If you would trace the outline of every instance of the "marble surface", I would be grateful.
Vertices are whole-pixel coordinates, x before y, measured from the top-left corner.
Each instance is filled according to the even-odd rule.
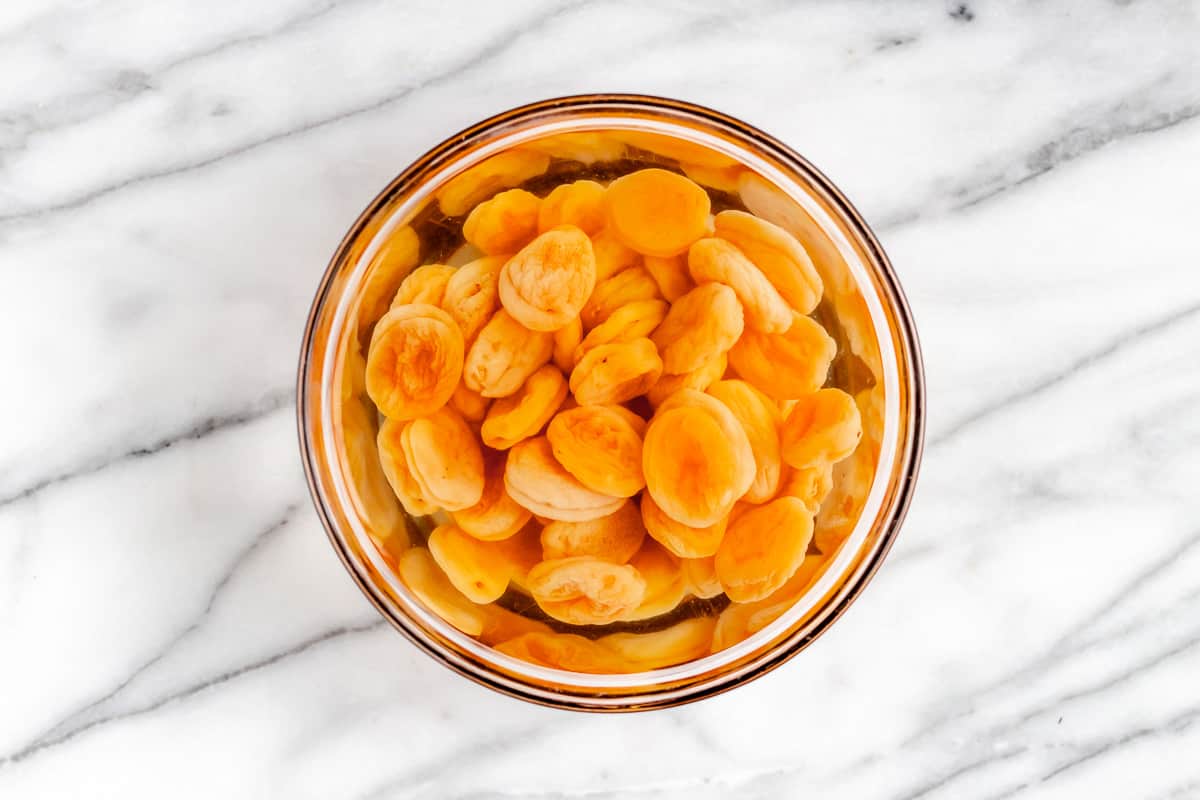
[[[9,798],[843,798],[1200,798],[1200,359],[1200,6],[1195,2],[834,3],[545,0],[468,4],[335,0],[8,0],[0,5],[0,491],[0,797]],[[904,280],[923,338],[929,385],[929,439],[917,499],[897,547],[865,596],[818,644],[767,678],[694,707],[608,718],[543,710],[484,691],[441,668],[381,623],[335,559],[308,500],[295,443],[292,385],[302,323],[324,262],[360,208],[409,160],[461,126],[523,101],[591,90],[641,91],[685,98],[741,116],[791,143],[835,179],[876,227]]]

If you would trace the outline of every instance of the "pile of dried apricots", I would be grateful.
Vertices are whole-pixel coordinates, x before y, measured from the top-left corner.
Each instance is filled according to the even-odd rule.
[[[427,263],[408,274],[371,334],[365,369],[365,391],[383,417],[376,441],[385,477],[407,513],[442,520],[423,547],[412,547],[397,560],[401,577],[426,604],[455,626],[514,656],[544,665],[591,672],[634,672],[706,655],[728,646],[776,619],[811,580],[821,557],[809,554],[814,516],[832,486],[833,465],[853,453],[863,432],[859,410],[850,394],[823,386],[837,346],[811,314],[821,300],[822,282],[803,246],[789,232],[755,215],[731,209],[712,215],[709,193],[685,174],[649,167],[618,177],[606,186],[588,179],[561,184],[541,198],[524,189],[445,191],[438,198],[446,216],[466,216],[462,235],[482,255],[460,267]],[[671,612],[689,597],[710,598],[723,594],[732,602],[718,616],[685,619],[657,633],[563,628],[643,621]],[[513,589],[532,599],[551,624],[503,609],[494,602]]]

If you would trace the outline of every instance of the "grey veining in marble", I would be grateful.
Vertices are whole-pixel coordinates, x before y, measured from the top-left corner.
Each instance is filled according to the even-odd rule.
[[[529,0],[510,2],[14,0],[0,5],[0,361],[0,798],[114,797],[601,798],[1200,798],[1200,239],[1200,4],[1189,2],[840,3]],[[522,705],[455,678],[381,623],[334,559],[308,500],[294,440],[292,385],[302,320],[327,257],[362,206],[405,164],[445,136],[493,112],[542,97],[599,90],[675,95],[738,115],[794,145],[836,181],[876,227],[903,279],[923,337],[930,393],[928,445],[919,493],[900,541],[871,588],[826,637],[784,668],[731,694],[682,709],[616,718],[573,715]]]

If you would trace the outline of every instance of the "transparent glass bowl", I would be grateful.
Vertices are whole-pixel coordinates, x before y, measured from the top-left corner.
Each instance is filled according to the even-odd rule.
[[[681,101],[632,95],[590,95],[549,100],[517,108],[479,123],[434,147],[393,180],[357,219],[334,254],[318,288],[305,329],[298,375],[298,424],[303,461],[314,502],[338,556],[367,598],[399,632],[457,673],[503,693],[545,705],[581,710],[626,711],[673,706],[722,692],[776,668],[812,642],[846,610],[879,567],[899,531],[913,491],[923,441],[924,387],[917,334],[898,280],[878,241],[850,203],[826,177],[784,144],[737,119]],[[363,335],[384,310],[402,274],[384,274],[381,264],[397,262],[386,250],[397,247],[397,231],[430,211],[440,188],[465,170],[514,147],[561,151],[560,143],[604,141],[614,136],[651,152],[702,161],[713,152],[739,163],[727,191],[750,211],[791,231],[807,248],[825,283],[825,297],[815,315],[838,341],[839,355],[831,371],[831,382],[854,394],[863,413],[864,437],[856,453],[837,467],[835,487],[818,516],[816,544],[829,554],[822,572],[786,613],[746,639],[715,654],[667,668],[629,674],[588,674],[541,667],[503,654],[456,629],[419,601],[394,572],[395,554],[407,546],[415,524],[399,507],[380,471],[375,450],[376,420],[362,390]]]

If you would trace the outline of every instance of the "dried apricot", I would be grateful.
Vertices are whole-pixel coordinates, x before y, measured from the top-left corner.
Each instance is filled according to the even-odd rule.
[[[461,416],[449,408],[442,408],[433,414],[413,421],[402,430],[400,441],[409,469],[423,497],[450,511],[468,508],[481,501],[484,485],[484,467],[479,443]]]
[[[376,251],[366,269],[364,286],[359,306],[358,329],[360,337],[386,313],[401,281],[419,261],[421,244],[419,238],[411,226],[404,225],[391,232]]]
[[[648,491],[641,497],[641,514],[646,531],[657,541],[676,556],[687,559],[703,558],[715,554],[725,533],[727,517],[722,517],[712,525],[701,527],[691,527],[678,522],[666,515],[656,503]]]
[[[676,161],[716,168],[724,168],[733,166],[737,163],[734,159],[706,146],[683,140],[676,137],[645,131],[625,131],[620,133],[620,138],[632,146]]]
[[[786,332],[778,334],[765,334],[747,330],[729,352],[729,362],[740,376],[768,395],[778,400],[798,398],[815,392],[825,382],[830,364],[836,354],[836,343],[816,321],[796,313],[790,328]]]
[[[391,309],[376,325],[369,350],[365,378],[367,393],[380,411],[391,419],[411,419],[432,413],[446,404],[457,385],[463,369],[463,338],[459,329],[445,312],[433,305],[411,304]]]
[[[553,364],[546,364],[532,374],[516,394],[496,400],[490,408],[481,428],[481,435],[484,445],[499,450],[508,449],[520,441],[538,433],[556,412],[567,395],[568,385],[561,372]]]
[[[482,329],[467,354],[462,374],[463,382],[471,389],[488,398],[504,397],[516,393],[531,374],[549,361],[553,351],[553,336],[549,333],[530,330],[512,318],[506,310],[500,309]]]
[[[449,278],[457,271],[454,267],[441,264],[431,264],[418,267],[409,274],[400,285],[392,301],[390,308],[413,303],[419,303],[437,306],[441,305]]]
[[[710,203],[708,195],[700,186],[682,175],[661,169],[651,168],[631,173],[613,181],[608,188],[605,198],[608,222],[613,231],[625,244],[643,254],[664,257],[676,255],[683,252],[707,231]]]
[[[481,642],[494,646],[529,633],[553,634],[552,629],[544,623],[514,612],[492,603],[481,608],[483,615],[483,629],[479,636]]]
[[[454,587],[471,601],[480,604],[493,602],[505,593],[514,567],[508,560],[504,541],[486,542],[470,536],[453,524],[440,525],[432,531],[428,540],[429,551]]]
[[[655,541],[647,539],[628,564],[635,568],[645,581],[645,591],[641,604],[621,618],[627,621],[636,621],[653,618],[671,611],[679,605],[687,594],[687,588],[678,559]]]
[[[741,380],[721,380],[708,387],[707,392],[727,406],[744,428],[753,451],[756,470],[754,481],[743,497],[746,502],[761,503],[774,497],[779,487],[781,472],[780,439],[779,427],[781,422],[776,404],[753,386]]]
[[[574,131],[556,134],[525,143],[523,147],[545,153],[555,158],[578,162],[589,165],[598,162],[618,160],[623,157],[626,149],[625,144],[606,133],[587,131]]]
[[[822,503],[833,487],[832,465],[827,463],[798,469],[787,466],[780,487],[780,495],[792,496],[802,501],[810,513],[817,515]]]
[[[628,565],[620,565],[592,557],[579,556],[570,558],[544,561],[531,570],[528,577],[528,587],[531,595],[546,614],[560,621],[578,625],[603,624],[617,620],[634,611],[641,603],[646,592],[646,582],[636,568]]]
[[[669,302],[674,302],[692,289],[695,285],[690,276],[686,255],[679,255],[666,258],[647,256],[643,260],[643,265],[655,282],[661,295]]]
[[[712,652],[717,652],[747,638],[773,622],[789,610],[813,581],[825,560],[819,555],[808,555],[793,575],[784,585],[764,599],[748,603],[735,603],[722,611],[718,618],[713,635]]]
[[[553,362],[565,374],[569,374],[576,361],[575,353],[583,338],[582,323],[578,316],[565,326],[554,332]]]
[[[482,609],[463,596],[450,582],[435,562],[427,549],[417,547],[407,550],[398,560],[398,573],[405,584],[424,605],[451,625],[466,634],[476,636],[482,632],[484,620]]]
[[[727,355],[723,353],[710,360],[694,370],[676,375],[664,374],[658,380],[647,392],[647,399],[653,407],[657,407],[676,391],[687,388],[703,392],[725,374],[727,367]]]
[[[807,252],[794,236],[782,228],[754,215],[734,210],[727,210],[715,215],[715,235],[732,243],[761,271],[793,309],[802,314],[811,313],[819,303],[823,290],[822,281]]]
[[[518,252],[501,270],[499,282],[499,297],[504,307],[514,318],[532,330],[553,331],[563,327],[578,315],[592,293],[596,280],[596,264],[590,240],[581,230],[572,226],[562,226],[540,235]]]
[[[658,379],[662,371],[662,364],[654,344],[650,339],[640,338],[635,340],[599,345],[587,351],[572,371],[569,384],[572,393],[581,405],[625,402],[646,392]]]
[[[727,286],[717,283],[706,283],[690,291],[674,303],[663,322],[651,337],[659,350],[666,374],[680,374],[695,370],[730,350],[743,334],[743,311],[734,291]]]
[[[549,560],[580,556],[589,556],[620,564],[626,563],[640,548],[645,537],[645,530],[635,502],[627,501],[616,512],[590,521],[578,522],[552,521],[542,529],[540,538],[543,558]]]
[[[554,520],[583,521],[600,517],[615,512],[622,504],[625,498],[611,496],[588,488],[563,467],[555,458],[548,440],[544,435],[522,441],[509,450],[505,474],[505,484],[509,495],[517,502],[535,514]]]
[[[509,656],[541,666],[571,671],[598,674],[624,673],[634,670],[620,655],[594,641],[575,634],[562,634],[536,631],[526,633],[495,645],[495,649]]]
[[[551,159],[546,154],[532,150],[520,149],[510,149],[488,158],[452,178],[436,192],[439,208],[446,217],[456,217],[467,213],[480,202],[501,190],[520,185],[529,179],[545,172]]]
[[[447,282],[442,303],[444,309],[458,325],[468,348],[483,327],[495,314],[498,302],[498,282],[500,271],[507,261],[507,256],[490,256],[474,260],[457,269]]]
[[[553,418],[547,429],[547,438],[557,461],[584,486],[609,497],[632,497],[645,485],[642,471],[642,439],[637,423],[645,424],[631,412],[619,406],[589,405],[561,412]]]
[[[648,633],[619,633],[607,635],[596,640],[596,644],[616,653],[637,670],[652,670],[674,665],[708,655],[716,620],[712,617],[699,617],[682,621],[665,629]]]
[[[453,521],[465,532],[482,541],[493,541],[506,539],[516,534],[531,518],[530,512],[512,499],[507,493],[504,480],[505,460],[503,456],[489,453],[485,460],[485,475],[484,488],[480,499],[475,505],[452,512]]]
[[[731,523],[715,556],[715,566],[718,578],[731,600],[743,603],[763,599],[781,587],[796,571],[803,561],[813,532],[813,518],[800,500],[790,497],[783,497],[747,511]]]
[[[688,251],[688,265],[690,274],[697,283],[716,282],[726,285],[733,289],[743,309],[746,327],[768,333],[783,332],[791,326],[792,310],[779,293],[763,274],[736,246],[722,239],[710,237],[697,240]]]
[[[538,222],[541,199],[523,189],[511,189],[500,193],[474,207],[463,224],[462,233],[467,241],[486,254],[512,254],[527,244],[538,234]]]
[[[623,244],[609,228],[603,228],[591,237],[596,265],[597,284],[631,267],[639,265],[642,257],[637,252]]]
[[[605,214],[603,204],[605,189],[601,184],[590,180],[580,180],[572,183],[559,185],[542,201],[537,220],[537,231],[545,232],[561,225],[572,225],[582,230],[589,236],[596,234],[605,226]]]
[[[380,427],[377,439],[379,458],[385,478],[406,511],[415,516],[424,516],[434,513],[438,508],[436,504],[425,497],[414,478],[405,458],[401,441],[404,430],[411,422],[385,419]]]
[[[782,430],[782,451],[785,459],[792,467],[801,468],[836,463],[850,455],[855,449],[862,435],[861,415],[853,397],[839,389],[827,387],[802,398],[785,420]]]
[[[657,299],[659,295],[657,285],[647,271],[641,266],[632,266],[597,284],[591,296],[583,307],[581,313],[584,328],[589,330],[599,325],[609,318],[616,310],[630,303],[643,300]]]
[[[732,194],[737,194],[741,177],[745,171],[740,165],[733,165],[725,167],[717,167],[709,165],[681,162],[680,167],[688,178],[703,186]]]
[[[682,572],[690,593],[699,598],[706,599],[722,594],[724,590],[716,575],[714,558],[710,556],[701,558],[681,558],[680,563]]]
[[[577,346],[573,354],[573,363],[577,363],[591,349],[600,345],[628,341],[649,336],[665,317],[669,307],[667,303],[660,299],[633,301],[618,308],[605,320],[590,331]]]
[[[749,437],[740,422],[727,406],[715,398],[705,393],[685,388],[673,394],[659,406],[656,415],[680,407],[693,407],[701,409],[711,415],[721,429],[724,439],[730,443],[736,454],[734,492],[740,500],[755,479],[755,464],[753,450],[749,443]]]
[[[472,390],[460,382],[449,400],[448,405],[460,414],[469,423],[480,424],[486,416],[491,400]]]

